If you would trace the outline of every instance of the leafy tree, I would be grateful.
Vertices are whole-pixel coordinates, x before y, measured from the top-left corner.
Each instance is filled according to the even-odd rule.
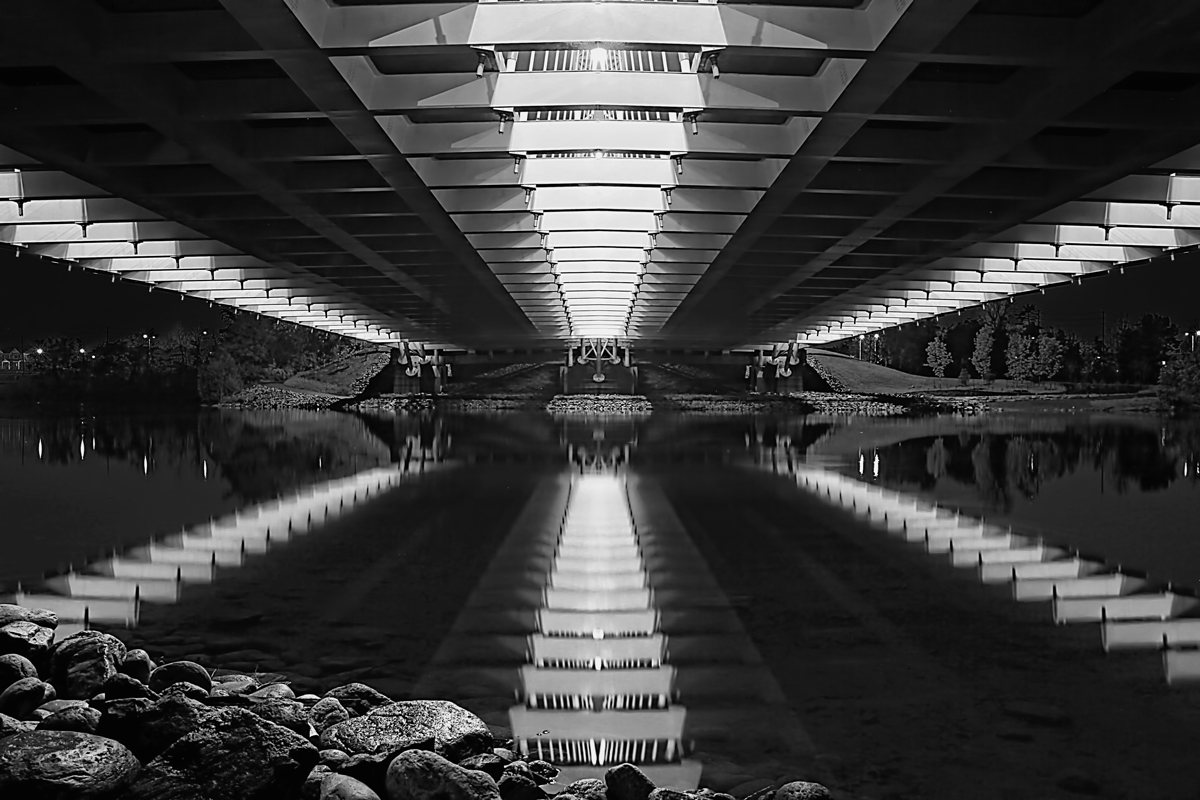
[[[1147,314],[1137,324],[1124,326],[1117,332],[1116,355],[1121,380],[1125,382],[1151,384],[1157,382],[1164,362],[1178,350],[1179,329],[1169,318],[1161,315]]]
[[[945,377],[946,368],[950,365],[952,358],[943,333],[939,332],[937,336],[926,345],[926,359],[925,363],[937,378]]]
[[[1006,373],[1009,378],[1022,381],[1029,380],[1034,376],[1035,351],[1033,338],[1025,335],[1010,333],[1009,341],[1006,350]]]
[[[989,324],[983,323],[977,332],[974,341],[974,347],[970,360],[977,373],[981,378],[990,379],[994,376],[991,366],[992,362],[992,353],[994,345],[994,328]]]
[[[1036,340],[1036,348],[1033,356],[1032,373],[1039,380],[1048,380],[1054,377],[1062,367],[1063,355],[1063,347],[1058,338],[1052,334],[1043,332]]]
[[[1200,352],[1188,351],[1174,355],[1161,370],[1158,384],[1160,404],[1173,415],[1186,416],[1200,414]]]

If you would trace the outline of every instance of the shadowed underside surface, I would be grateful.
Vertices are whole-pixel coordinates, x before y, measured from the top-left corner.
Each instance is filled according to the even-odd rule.
[[[650,346],[726,348],[794,340],[815,345],[1194,248],[1200,221],[1200,118],[1191,112],[1200,96],[1200,6],[1159,0],[1134,4],[1114,0],[818,0],[767,3],[538,1],[434,4],[339,0],[48,0],[0,10],[7,41],[0,65],[0,244],[225,304],[367,339],[475,348],[554,344],[579,336],[617,336]]]

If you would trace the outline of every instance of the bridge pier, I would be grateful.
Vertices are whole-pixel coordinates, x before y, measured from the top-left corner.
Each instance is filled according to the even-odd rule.
[[[627,342],[623,343],[617,339],[582,339],[567,346],[565,366],[560,369],[561,391],[565,394],[636,394],[638,390],[638,369],[632,362],[631,348]]]
[[[783,394],[803,391],[803,367],[806,363],[806,351],[794,342],[786,346],[776,345],[769,356],[762,349],[755,352],[745,370],[745,379],[748,391],[756,393],[773,392]]]
[[[421,345],[413,345],[407,342],[402,342],[400,347],[391,349],[392,394],[415,394],[420,393],[438,395],[442,393],[453,370],[439,350],[426,353]]]

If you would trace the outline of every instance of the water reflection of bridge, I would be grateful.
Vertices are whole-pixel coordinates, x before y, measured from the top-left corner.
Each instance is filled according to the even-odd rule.
[[[188,584],[210,583],[224,573],[318,528],[391,489],[444,465],[434,461],[416,460],[399,467],[377,467],[346,477],[311,485],[268,502],[249,506],[236,512],[118,552],[60,574],[49,575],[32,592],[19,585],[16,592],[1,601],[54,611],[60,620],[59,639],[92,625],[137,627],[142,603],[175,604]]]
[[[889,489],[839,473],[835,468],[824,466],[820,457],[804,462],[785,449],[767,453],[759,467],[794,478],[798,487],[876,528],[925,550],[930,556],[946,560],[951,567],[973,571],[982,583],[1010,586],[1012,599],[1023,603],[1044,602],[1050,605],[1049,619],[1060,625],[1098,623],[1103,651],[1160,651],[1166,680],[1169,684],[1200,683],[1200,595],[1151,578],[1142,572],[1107,562],[1103,556],[1086,554],[1035,535],[1016,534],[1011,527],[989,523],[985,519],[938,506],[911,493]]]
[[[639,765],[659,785],[694,790],[702,772],[704,753],[692,754],[697,742],[723,741],[734,731],[748,741],[777,741],[788,730],[787,750],[801,762],[812,756],[810,744],[787,708],[776,701],[782,695],[655,479],[623,471],[617,473],[561,475],[544,479],[502,545],[419,685],[415,696],[452,696],[493,724],[510,730],[522,754],[548,759],[563,769],[559,783],[585,777],[601,777],[609,766],[627,761]]]

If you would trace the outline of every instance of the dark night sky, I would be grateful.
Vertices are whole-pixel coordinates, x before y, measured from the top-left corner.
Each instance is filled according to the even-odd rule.
[[[180,294],[167,291],[149,292],[147,285],[129,281],[111,282],[111,276],[76,268],[69,272],[65,265],[29,256],[15,258],[8,249],[0,249],[0,348],[19,346],[23,340],[27,347],[39,339],[54,336],[78,337],[86,345],[102,343],[107,335],[115,339],[153,328],[161,335],[180,325],[202,328],[219,325],[220,308],[210,308],[207,302],[193,299],[180,300]]]
[[[0,347],[10,347],[51,336],[79,337],[86,345],[102,342],[107,334],[116,339],[151,327],[164,334],[177,325],[207,327],[218,324],[220,310],[209,308],[206,302],[189,299],[181,301],[176,293],[163,291],[149,292],[145,285],[132,282],[111,283],[111,277],[76,268],[69,273],[65,266],[32,257],[15,258],[7,248],[0,250]],[[1082,286],[1064,285],[1019,302],[1031,302],[1042,309],[1044,323],[1086,336],[1099,335],[1102,313],[1110,332],[1123,317],[1135,319],[1148,312],[1167,314],[1182,326],[1200,329],[1200,253],[1193,252],[1171,261],[1162,259],[1152,265],[1127,268],[1124,276],[1115,272],[1084,280]]]

